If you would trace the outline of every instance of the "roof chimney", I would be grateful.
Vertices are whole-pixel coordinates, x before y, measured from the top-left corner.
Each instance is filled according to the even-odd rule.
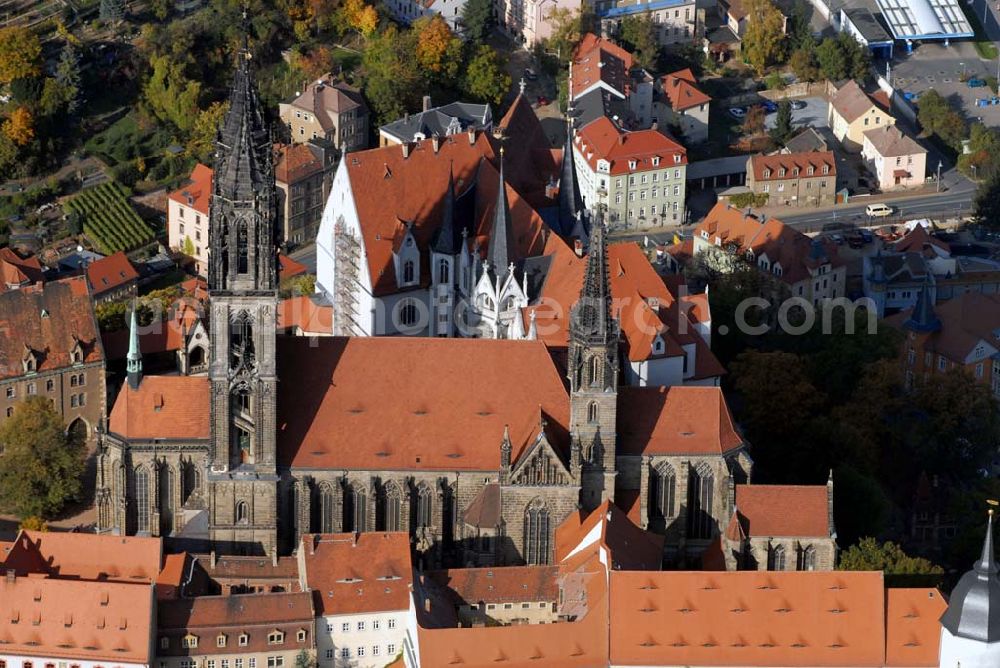
[[[476,140],[476,132],[474,126],[470,126],[467,131],[470,145],[474,145]]]
[[[410,151],[410,147],[409,142],[404,141],[401,145],[402,149],[403,158],[405,159],[409,157]]]
[[[431,95],[424,95],[422,99],[422,111],[426,112],[431,109]]]
[[[440,137],[434,135],[431,140],[432,142],[432,148],[434,153],[437,154],[440,149]]]
[[[626,137],[625,133],[623,133],[619,135],[619,143],[620,145],[624,145],[626,140]]]

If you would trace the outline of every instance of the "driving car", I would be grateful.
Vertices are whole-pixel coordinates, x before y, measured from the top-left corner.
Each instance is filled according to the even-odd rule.
[[[738,119],[743,119],[746,115],[746,110],[741,107],[732,107],[728,109],[728,113],[732,116]]]
[[[884,217],[892,215],[893,211],[893,208],[883,203],[878,203],[876,204],[869,204],[866,208],[865,212],[868,217]]]

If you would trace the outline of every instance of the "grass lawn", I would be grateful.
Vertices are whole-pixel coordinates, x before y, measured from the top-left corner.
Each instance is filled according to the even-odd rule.
[[[998,47],[988,37],[980,18],[974,9],[964,3],[959,3],[961,6],[974,31],[975,37],[974,47],[981,58],[991,60],[998,57]]]
[[[87,141],[84,147],[88,152],[102,157],[111,164],[116,164],[129,161],[141,156],[147,159],[161,156],[163,152],[172,142],[172,138],[161,130],[146,130],[140,127],[134,114],[130,113]]]
[[[361,54],[354,51],[348,50],[337,46],[332,52],[334,69],[339,68],[345,72],[349,72],[360,66],[361,60]]]

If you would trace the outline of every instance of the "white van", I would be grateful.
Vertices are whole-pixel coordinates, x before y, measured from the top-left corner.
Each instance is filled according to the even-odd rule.
[[[866,215],[870,217],[884,217],[892,215],[893,211],[893,208],[883,203],[879,203],[875,204],[871,204],[866,207]]]

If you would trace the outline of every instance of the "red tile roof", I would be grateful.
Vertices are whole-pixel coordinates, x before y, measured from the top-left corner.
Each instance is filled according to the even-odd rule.
[[[129,282],[137,281],[140,276],[123,251],[119,252],[96,261],[87,266],[86,273],[94,295],[97,296],[117,288]]]
[[[279,274],[281,279],[287,279],[307,273],[308,269],[305,265],[293,259],[286,254],[282,253],[278,257],[279,266],[278,267]]]
[[[278,343],[281,392],[278,399],[278,441],[280,465],[297,468],[378,469],[414,469],[496,471],[500,464],[500,445],[506,424],[510,426],[514,462],[537,427],[540,407],[548,417],[550,426],[568,425],[569,395],[544,343],[530,341],[373,337],[308,339],[300,337],[280,337]],[[511,378],[531,378],[532,392],[528,392]],[[408,434],[403,440],[392,434]]]
[[[589,33],[585,33],[574,51],[570,97],[575,98],[601,80],[622,95],[626,95],[628,91],[628,76],[635,63],[631,54],[613,42]]]
[[[613,665],[774,666],[883,666],[884,652],[884,586],[881,572],[671,572],[647,573],[612,571],[610,578],[611,617],[610,652]],[[926,641],[936,646],[936,635]]]
[[[70,578],[76,580],[114,581],[150,584],[160,574],[162,553],[160,538],[106,536],[68,532],[41,532],[21,530],[4,564],[7,569],[14,570],[18,575],[43,574],[55,578]]]
[[[104,359],[103,348],[98,337],[98,329],[86,276],[79,276],[52,282],[32,285],[0,293],[0,369],[0,378],[20,377],[25,373],[23,361],[29,349],[34,353],[39,373],[70,366],[72,352],[78,340],[82,349],[84,363],[100,362]]]
[[[697,455],[711,454],[718,455],[740,448],[743,444],[721,390],[717,387],[677,386],[669,388],[657,387],[623,387],[619,389],[618,408],[619,436],[618,455],[688,454]]]
[[[702,105],[711,102],[712,98],[697,87],[697,80],[689,67],[666,75],[661,78],[662,90],[670,105],[676,111],[681,111]]]
[[[611,120],[606,117],[601,117],[578,131],[574,140],[575,146],[593,171],[597,171],[598,160],[605,160],[610,163],[609,174],[619,175],[658,169],[663,169],[687,164],[687,156],[685,148],[658,131],[652,129],[627,132],[619,130]]]
[[[278,319],[277,328],[283,330],[297,328],[304,333],[317,334],[333,334],[333,310],[331,306],[317,304],[309,295],[301,295],[280,301],[278,309]]]
[[[203,215],[209,215],[209,204],[212,192],[213,169],[200,163],[194,167],[189,181],[179,189],[168,194],[168,198],[186,206],[190,206]]]
[[[941,250],[950,255],[951,250],[949,244],[929,234],[923,225],[915,225],[913,229],[902,238],[893,244],[892,249],[897,252],[923,252],[927,246],[933,246]]]
[[[193,298],[182,297],[171,305],[164,320],[153,323],[146,327],[139,325],[140,351],[143,355],[152,355],[161,353],[178,351],[186,345],[189,334],[205,314],[205,307]],[[102,340],[108,361],[125,359],[128,351],[130,334],[128,328],[119,330],[102,332]],[[207,339],[203,342],[207,352]]]
[[[406,532],[367,532],[358,534],[311,534],[303,536],[300,552],[304,568],[303,577],[314,598],[317,616],[327,616],[388,611],[404,611],[409,608],[410,590],[413,579],[409,537]]]
[[[552,198],[546,196],[546,185],[553,179],[558,179],[561,163],[561,151],[552,148],[541,122],[527,97],[519,94],[497,126],[503,131],[505,152],[504,157],[505,177],[510,185],[535,209],[539,210],[557,204]]]
[[[41,578],[0,578],[0,638],[6,655],[102,663],[151,665],[153,661],[153,591],[148,585]]]
[[[924,346],[925,350],[938,353],[955,363],[964,365],[970,354],[983,341],[992,346],[996,346],[996,331],[1000,330],[1000,296],[969,292],[961,294],[934,306],[935,313],[942,324],[941,330],[928,334]],[[900,328],[912,314],[912,308],[885,318],[888,325]]]
[[[514,567],[480,568],[462,568],[427,572],[427,576],[438,585],[447,589],[456,606],[480,603],[506,603],[547,601],[556,602],[560,596],[558,582],[559,566],[516,566]]]
[[[750,158],[750,166],[755,180],[762,181],[774,181],[801,178],[811,178],[836,175],[836,161],[832,151],[812,151],[797,153],[778,153],[770,155],[755,155]],[[822,170],[826,167],[826,173]]]
[[[571,515],[555,530],[555,560],[562,562],[595,545],[601,548],[605,553],[606,562],[615,570],[659,571],[662,565],[664,536],[649,532],[639,527],[620,509],[610,501],[605,501],[588,515],[581,510]]]
[[[308,144],[301,143],[289,144],[274,144],[274,166],[275,178],[278,183],[293,184],[324,170],[323,162],[310,148]]]
[[[939,666],[938,659],[940,637],[940,618],[947,606],[946,600],[938,590],[931,588],[915,588],[911,589],[886,589],[886,662],[886,666]]]
[[[123,386],[117,397],[109,418],[109,431],[127,439],[138,440],[163,439],[208,439],[210,435],[210,386],[207,376],[143,376],[140,386],[134,390],[127,384]]]
[[[746,536],[781,537],[823,537],[831,535],[833,528],[830,523],[827,485],[741,485],[735,486],[735,506]]]
[[[23,286],[29,284],[44,281],[44,269],[36,256],[21,258],[15,251],[8,247],[0,248],[0,290],[1,291],[16,286]]]

